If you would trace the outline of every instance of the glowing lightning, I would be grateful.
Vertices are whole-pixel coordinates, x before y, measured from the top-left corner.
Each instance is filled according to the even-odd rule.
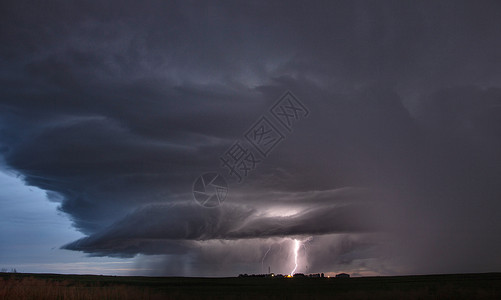
[[[271,249],[272,245],[271,243],[268,249],[264,255],[262,259],[262,266],[261,270],[262,268],[261,272],[264,273],[264,261],[267,255]]]
[[[298,264],[298,253],[300,246],[300,241],[295,239],[294,240],[294,254],[295,266],[291,273],[290,272],[290,276],[293,276],[297,268]]]

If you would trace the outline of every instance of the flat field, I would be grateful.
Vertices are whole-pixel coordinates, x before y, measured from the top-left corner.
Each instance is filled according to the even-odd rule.
[[[111,276],[7,273],[0,273],[0,299],[182,299],[334,299],[501,299],[501,273],[434,275],[379,277],[338,278],[212,278]]]

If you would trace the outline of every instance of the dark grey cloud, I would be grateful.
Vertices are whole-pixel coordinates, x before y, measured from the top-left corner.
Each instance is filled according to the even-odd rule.
[[[369,202],[366,194],[363,199],[352,198],[358,193],[358,198],[362,198],[363,193],[350,191],[325,191],[312,193],[284,193],[276,194],[272,197],[263,193],[251,195],[253,199],[260,198],[260,200],[250,202],[254,207],[247,204],[245,198],[238,201],[234,194],[231,202],[217,208],[208,209],[190,201],[185,201],[174,204],[154,204],[142,207],[106,229],[96,234],[64,246],[68,249],[111,254],[118,253],[124,254],[129,247],[138,243],[159,244],[153,249],[147,252],[151,254],[165,254],[169,249],[161,246],[177,241],[231,240],[261,238],[318,235],[341,233],[375,232],[381,229],[385,223],[375,217],[375,213],[382,206]],[[350,200],[345,199],[346,194],[350,195]],[[134,251],[139,251],[133,246]],[[179,246],[174,244],[175,249]]]
[[[54,2],[50,5],[19,1],[2,4],[0,60],[0,151],[3,167],[21,175],[27,184],[44,189],[86,237],[63,247],[96,255],[125,256],[165,254],[158,274],[185,274],[228,275],[261,270],[264,253],[277,270],[287,271],[291,238],[299,239],[311,247],[301,256],[311,272],[345,270],[350,272],[388,274],[426,272],[466,272],[498,270],[501,263],[495,254],[501,250],[499,211],[501,158],[501,100],[498,51],[501,44],[498,2],[437,1],[405,2],[398,1],[274,2],[193,3],[153,1],[145,3]],[[191,194],[193,179],[205,172],[222,169],[217,158],[257,120],[285,90],[290,90],[310,109],[310,117],[298,123],[292,132],[242,184],[231,183],[227,201],[218,209],[205,209],[196,205]],[[151,264],[147,255],[141,263]]]

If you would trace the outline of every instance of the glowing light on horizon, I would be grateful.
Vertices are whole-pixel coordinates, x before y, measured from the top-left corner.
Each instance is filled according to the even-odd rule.
[[[298,253],[300,246],[300,241],[296,239],[294,239],[294,256],[295,266],[293,270],[291,271],[290,276],[293,276],[298,266]]]

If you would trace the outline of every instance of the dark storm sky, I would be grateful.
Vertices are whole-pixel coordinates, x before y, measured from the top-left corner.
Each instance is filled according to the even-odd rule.
[[[291,272],[291,239],[302,240],[299,272],[350,272],[356,274],[396,274],[500,271],[501,267],[501,150],[501,3],[494,1],[239,1],[217,2],[181,1],[110,1],[105,4],[82,1],[55,1],[48,3],[9,0],[0,6],[0,150],[2,170],[20,175],[26,184],[47,191],[48,201],[56,202],[78,231],[87,237],[59,246],[95,256],[134,257],[135,265],[153,268],[152,274],[217,276],[261,272],[264,264],[276,272]],[[192,197],[192,184],[198,175],[214,170],[228,177],[218,158],[289,89],[310,110],[310,115],[296,124],[294,129],[240,185],[229,180],[229,194],[222,206],[210,209],[199,206]]]

